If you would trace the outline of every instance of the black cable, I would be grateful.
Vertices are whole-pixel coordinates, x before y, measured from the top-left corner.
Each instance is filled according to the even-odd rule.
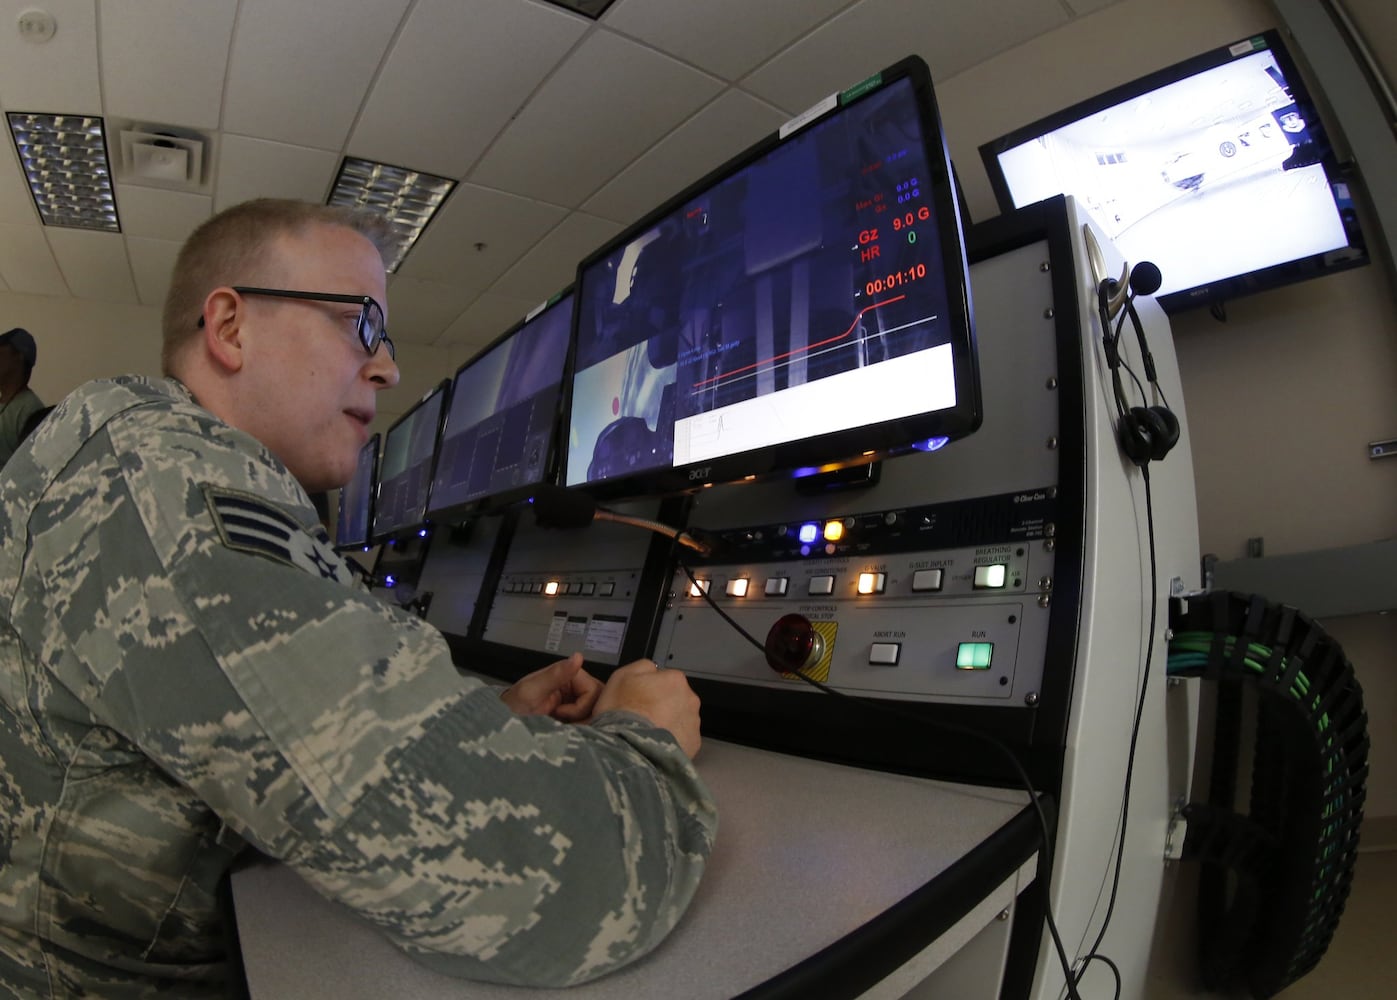
[[[1111,888],[1106,914],[1095,941],[1081,961],[1078,982],[1092,961],[1101,961],[1111,967],[1116,976],[1118,998],[1120,986],[1119,971],[1109,959],[1097,951],[1104,939],[1113,915],[1118,893],[1128,825],[1129,803],[1133,782],[1133,769],[1148,688],[1157,623],[1157,562],[1150,477],[1146,466],[1141,466],[1141,473],[1145,488],[1146,524],[1150,558],[1149,594],[1151,602],[1150,622],[1147,634],[1147,645],[1140,691],[1132,726],[1119,828],[1119,836]]]
[[[1011,749],[996,737],[972,728],[942,721],[924,719],[882,704],[854,697],[807,676],[799,670],[787,671],[800,680],[824,693],[874,712],[890,715],[901,720],[980,740],[1004,755],[1027,793],[1038,820],[1043,841],[1039,874],[1045,887],[1050,884],[1053,858],[1053,842],[1049,825],[1038,796],[1026,771]],[[754,637],[717,604],[706,588],[700,586],[691,568],[680,558],[677,547],[674,551],[675,561],[688,577],[694,592],[701,596],[717,614],[740,635],[765,654],[765,643]],[[1067,955],[1053,917],[1047,891],[1044,892],[1044,917],[1062,969],[1070,1000],[1081,1000]]]

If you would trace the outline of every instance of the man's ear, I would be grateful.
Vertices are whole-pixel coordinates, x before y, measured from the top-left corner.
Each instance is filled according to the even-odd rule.
[[[209,355],[216,365],[228,373],[238,372],[243,367],[243,322],[246,317],[245,303],[231,288],[221,287],[212,291],[205,300],[201,321],[204,344]]]

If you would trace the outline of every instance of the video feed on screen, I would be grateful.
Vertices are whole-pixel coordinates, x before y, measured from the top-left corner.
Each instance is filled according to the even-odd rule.
[[[1073,195],[1109,235],[1127,261],[1149,260],[1159,265],[1163,278],[1161,296],[1348,246],[1350,238],[1323,162],[1318,126],[1297,103],[1274,50],[1266,47],[1127,99],[996,153],[1013,204],[1020,207],[1060,193]]]
[[[955,341],[968,339],[968,319],[947,307],[965,290],[948,285],[944,227],[957,228],[951,195],[935,200],[923,118],[911,81],[904,77],[832,113],[690,197],[636,235],[589,261],[579,270],[577,340],[565,475],[566,485],[588,484],[656,468],[678,468],[957,405]]]
[[[355,547],[367,544],[370,537],[370,524],[375,476],[381,436],[375,433],[360,451],[352,480],[340,489],[337,514],[335,539],[337,547]]]
[[[373,520],[373,536],[378,539],[424,523],[433,469],[433,459],[446,388],[443,382],[389,429],[384,440]]]
[[[545,480],[549,472],[564,368],[569,344],[573,299],[567,293],[501,339],[498,343],[460,369],[455,376],[434,478],[430,513],[436,514],[493,498],[503,502],[522,495]]]

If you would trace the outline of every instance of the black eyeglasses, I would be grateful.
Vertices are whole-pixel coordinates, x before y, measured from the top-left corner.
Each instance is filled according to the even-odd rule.
[[[365,350],[371,356],[375,355],[379,342],[386,346],[390,359],[396,359],[395,348],[386,331],[382,308],[376,300],[369,296],[329,293],[317,293],[289,290],[242,286],[230,286],[240,294],[287,298],[291,299],[356,304],[360,306],[360,313],[356,325],[356,332]],[[202,328],[205,322],[201,316],[197,325]]]

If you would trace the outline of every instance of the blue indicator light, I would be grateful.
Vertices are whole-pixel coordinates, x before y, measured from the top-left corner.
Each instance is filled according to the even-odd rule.
[[[798,537],[799,541],[806,544],[814,542],[819,536],[820,530],[820,525],[813,523],[806,523],[801,526],[799,530]]]
[[[397,582],[396,577],[391,574],[385,575],[385,587],[391,588],[395,586]]]
[[[793,478],[803,478],[819,474],[821,470],[817,467],[801,467],[794,470],[792,474]]]
[[[930,438],[924,441],[917,442],[913,447],[917,450],[928,452],[934,452],[945,446],[950,441],[949,437],[941,436]]]

